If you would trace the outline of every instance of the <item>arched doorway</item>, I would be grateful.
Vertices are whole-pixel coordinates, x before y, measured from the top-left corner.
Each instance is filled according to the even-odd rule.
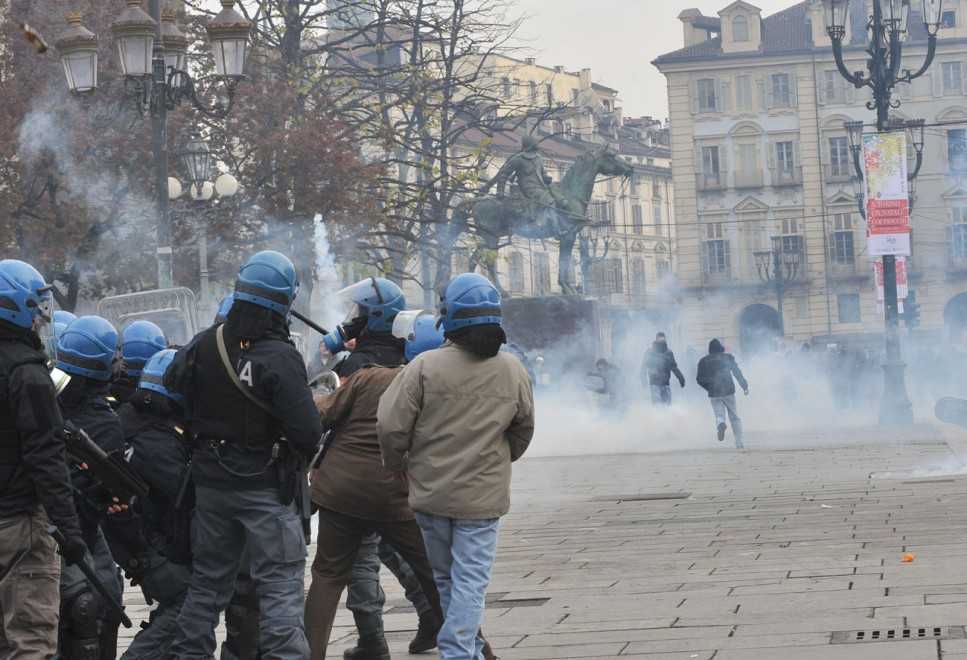
[[[774,350],[780,334],[780,328],[778,312],[772,307],[762,304],[754,304],[745,308],[741,313],[739,319],[739,332],[740,346],[742,353],[747,355],[766,352]]]
[[[947,335],[952,344],[964,344],[967,340],[967,293],[960,293],[949,300],[944,309],[944,322]]]

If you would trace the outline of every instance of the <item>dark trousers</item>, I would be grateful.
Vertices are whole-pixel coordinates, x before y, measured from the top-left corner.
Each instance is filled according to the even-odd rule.
[[[191,566],[176,564],[169,561],[153,548],[149,554],[149,566],[142,579],[141,588],[147,600],[157,603],[157,607],[151,612],[147,627],[142,628],[135,636],[121,660],[161,660],[167,656],[177,624],[177,619],[186,595],[191,576]]]
[[[291,506],[282,505],[278,489],[227,491],[209,488],[199,484],[196,488],[196,507],[192,525],[193,557],[191,586],[177,621],[177,628],[170,656],[178,660],[213,657],[216,647],[215,629],[221,615],[231,600],[244,551],[248,553],[252,577],[258,594],[260,613],[260,647],[265,656],[280,660],[303,660],[309,655],[303,621],[303,601],[306,549],[301,519]]]
[[[334,620],[343,591],[349,583],[356,558],[363,539],[374,532],[395,548],[412,569],[433,611],[439,619],[443,618],[438,595],[420,529],[415,521],[382,522],[361,519],[322,508],[319,512],[319,529],[316,555],[312,567],[312,580],[307,599],[305,616],[312,660],[324,660]]]

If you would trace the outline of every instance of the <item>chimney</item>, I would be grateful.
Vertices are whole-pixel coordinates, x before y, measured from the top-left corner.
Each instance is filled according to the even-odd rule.
[[[532,57],[529,57],[525,58],[525,63],[528,65],[535,65],[536,63],[536,58]]]
[[[556,73],[564,73],[564,66],[560,65],[555,65],[554,69]]]
[[[694,27],[695,20],[704,17],[700,10],[692,8],[681,12],[678,17],[683,24],[684,47],[688,47],[705,42],[708,38],[708,31]]]
[[[579,75],[580,87],[581,90],[586,90],[590,89],[592,84],[591,77],[591,68],[585,68],[580,71]]]

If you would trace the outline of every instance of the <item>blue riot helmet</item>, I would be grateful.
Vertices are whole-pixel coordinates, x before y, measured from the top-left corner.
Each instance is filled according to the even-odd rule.
[[[266,250],[253,255],[240,269],[237,279],[233,298],[267,308],[286,318],[300,288],[294,264],[284,255],[276,251]]]
[[[463,328],[478,325],[502,325],[501,297],[497,288],[485,277],[476,273],[465,273],[454,278],[447,287],[440,306],[440,317],[445,333]]]
[[[167,342],[164,334],[160,327],[150,321],[140,320],[132,323],[125,328],[122,333],[122,355],[124,362],[124,370],[127,376],[134,378],[138,377],[148,359],[158,352],[167,348]]]
[[[158,393],[180,404],[184,401],[184,397],[167,389],[164,384],[164,377],[167,370],[173,361],[176,354],[175,349],[166,349],[157,352],[147,361],[141,373],[138,385],[139,389],[146,390]]]
[[[344,322],[324,337],[323,341],[330,353],[335,354],[343,350],[346,341],[357,338],[364,328],[369,332],[384,333],[391,332],[397,315],[406,307],[405,295],[400,287],[388,279],[371,277],[345,288],[336,294],[337,300],[341,301],[349,308]]]
[[[444,343],[444,334],[433,314],[423,310],[399,312],[393,325],[393,335],[405,340],[405,358],[408,363],[424,352],[438,348]]]
[[[50,323],[52,319],[52,297],[51,288],[45,281],[42,275],[31,265],[19,260],[7,259],[0,261],[0,318],[22,328],[35,328],[38,323]]]
[[[58,310],[53,313],[53,335],[55,339],[59,337],[61,333],[65,330],[70,323],[77,319],[76,315],[70,312],[62,310]]]
[[[227,319],[229,313],[232,308],[234,301],[234,294],[228,294],[223,297],[218,307],[214,320],[214,324],[224,323]]]
[[[113,366],[118,354],[118,333],[110,322],[98,316],[82,316],[70,324],[58,338],[56,362],[59,369],[69,374],[106,382],[111,380],[113,373]]]

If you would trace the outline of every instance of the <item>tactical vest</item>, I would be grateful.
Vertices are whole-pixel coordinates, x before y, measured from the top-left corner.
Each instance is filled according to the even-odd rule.
[[[46,357],[38,351],[16,340],[0,340],[0,402],[0,463],[0,493],[5,490],[21,463],[20,446],[20,438],[16,425],[15,414],[11,406],[9,391],[10,377],[17,368],[29,364],[46,365]]]
[[[193,383],[190,396],[192,400],[190,427],[199,438],[223,440],[250,448],[262,447],[269,448],[281,437],[280,424],[264,411],[248,400],[236,386],[226,371],[218,351],[215,332],[212,328],[203,336],[196,349]],[[238,342],[225,334],[227,348],[234,368],[241,352]]]

